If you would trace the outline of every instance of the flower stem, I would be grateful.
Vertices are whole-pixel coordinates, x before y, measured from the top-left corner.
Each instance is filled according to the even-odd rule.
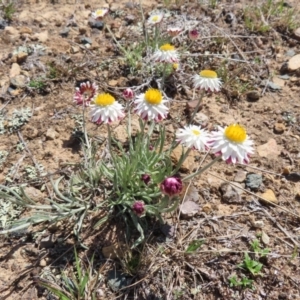
[[[170,208],[163,209],[162,208],[161,213],[166,213],[174,211],[178,206],[180,199],[181,198],[177,196],[174,203]],[[173,198],[168,199],[170,200]]]
[[[85,114],[86,108],[84,104],[84,101],[83,103],[83,124],[82,124],[84,135],[87,148],[90,149],[90,145],[89,140],[87,134],[85,119]]]
[[[166,73],[167,65],[168,64],[164,63],[163,72],[161,83],[161,89],[165,88],[164,87],[165,80],[166,78]]]
[[[173,171],[172,173],[173,175],[176,174],[181,167],[185,160],[188,156],[189,154],[192,149],[190,147],[180,158],[178,162],[177,167]]]
[[[189,175],[182,180],[184,183],[184,181],[188,181],[189,180],[195,176],[196,176],[202,173],[212,166],[214,164],[222,159],[221,156],[217,156],[217,157],[205,166],[198,171],[194,173]]]
[[[194,118],[196,113],[198,112],[200,105],[202,101],[201,101],[204,95],[204,90],[203,90],[200,95],[199,98],[199,100],[195,109],[194,110],[192,115],[189,121],[189,125],[191,124]]]

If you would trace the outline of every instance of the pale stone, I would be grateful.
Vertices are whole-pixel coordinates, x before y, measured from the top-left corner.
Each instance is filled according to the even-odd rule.
[[[9,77],[11,78],[16,76],[19,75],[20,75],[21,71],[21,70],[20,66],[16,63],[13,63],[9,73]]]
[[[286,129],[285,125],[282,123],[276,123],[274,126],[274,132],[277,134],[282,134]]]
[[[274,192],[272,191],[274,190],[268,189],[262,194],[261,193],[261,197],[266,200],[268,201],[266,202],[271,202],[277,204],[278,202],[277,198]]]
[[[282,147],[278,145],[274,139],[269,139],[269,141],[265,144],[261,145],[257,147],[257,151],[260,157],[264,157],[268,158],[272,157],[275,158],[279,156],[281,152]]]
[[[287,66],[289,71],[294,71],[300,68],[300,54],[296,54],[298,55],[293,56],[288,62]]]

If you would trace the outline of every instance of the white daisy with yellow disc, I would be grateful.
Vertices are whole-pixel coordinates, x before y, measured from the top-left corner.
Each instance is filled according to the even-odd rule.
[[[102,93],[104,94],[99,94],[95,96],[91,105],[91,110],[90,115],[92,119],[92,122],[99,124],[103,123],[108,124],[116,121],[122,119],[125,115],[123,111],[123,106],[115,100],[115,98],[111,95],[107,93]]]
[[[209,141],[210,140],[210,136],[208,132],[195,125],[190,125],[184,127],[177,130],[176,135],[176,141],[180,142],[183,146],[196,149],[200,151],[204,151],[207,150]]]
[[[193,82],[194,88],[199,89],[203,89],[207,91],[215,92],[219,92],[221,88],[222,83],[218,76],[216,72],[211,70],[202,70],[201,72],[193,77]]]
[[[210,139],[210,146],[213,152],[216,156],[220,155],[225,162],[229,163],[240,163],[242,164],[249,163],[249,159],[250,155],[254,153],[253,142],[248,136],[245,128],[238,124],[232,124],[224,128],[218,126],[218,131],[212,133]]]
[[[162,20],[164,16],[164,14],[162,13],[158,13],[154,14],[151,14],[147,21],[148,25],[154,25],[159,24]]]
[[[134,111],[144,120],[149,120],[160,121],[166,117],[168,113],[169,109],[168,108],[165,104],[169,100],[165,100],[161,91],[157,89],[151,88],[149,88],[146,92],[137,96],[134,102],[136,106],[135,110]]]
[[[170,44],[164,44],[154,52],[152,58],[155,62],[168,63],[174,64],[179,62],[179,56],[177,51],[174,46],[173,46]]]
[[[104,17],[109,11],[109,9],[107,8],[104,8],[100,9],[95,10],[97,11],[92,12],[92,17],[95,19],[100,19],[104,18]]]

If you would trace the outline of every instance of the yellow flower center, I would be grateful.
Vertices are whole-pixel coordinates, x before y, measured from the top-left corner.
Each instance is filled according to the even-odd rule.
[[[103,10],[99,9],[101,10],[97,10],[96,13],[96,15],[99,16],[103,15]]]
[[[200,72],[200,76],[206,78],[217,78],[217,73],[215,71],[209,70],[204,70]]]
[[[239,143],[243,143],[245,140],[247,136],[245,128],[238,124],[232,124],[226,128],[224,133],[226,138],[232,142]]]
[[[195,136],[199,136],[201,133],[199,130],[193,129],[192,128],[192,132]]]
[[[173,69],[176,70],[179,68],[179,64],[178,63],[174,63],[173,65]]]
[[[115,98],[109,94],[107,93],[103,94],[101,94],[97,95],[95,99],[94,98],[94,103],[99,106],[107,106],[111,105],[115,102]]]
[[[162,51],[171,51],[175,49],[175,47],[169,44],[165,44],[161,46],[160,49]]]
[[[158,105],[160,104],[162,100],[162,96],[161,92],[157,89],[148,89],[146,92],[144,97],[145,97],[146,102],[147,102],[152,105]]]
[[[153,22],[157,22],[159,20],[159,16],[157,15],[153,16],[152,15],[152,20]]]

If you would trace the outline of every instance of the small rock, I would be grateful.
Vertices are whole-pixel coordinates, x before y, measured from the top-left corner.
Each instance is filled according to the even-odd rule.
[[[280,87],[284,87],[285,83],[286,82],[282,79],[278,77],[274,77],[273,79],[273,83]]]
[[[49,37],[48,35],[48,31],[46,30],[40,33],[36,33],[33,37],[34,40],[38,40],[39,42],[43,42],[42,43],[47,41]]]
[[[39,265],[41,266],[39,267],[43,267],[47,266],[47,263],[45,259],[41,259]]]
[[[113,80],[115,79],[108,81],[108,84],[113,87],[117,86],[118,84],[118,80]]]
[[[287,65],[288,71],[294,71],[300,68],[300,54],[298,54],[294,56],[288,61]]]
[[[293,33],[294,38],[300,41],[300,27],[296,29],[295,29]],[[292,55],[295,55],[295,51],[294,54]]]
[[[125,143],[127,140],[128,135],[125,127],[123,126],[117,126],[114,130],[114,135],[116,139],[122,143]]]
[[[283,79],[284,80],[289,80],[290,78],[290,76],[286,74],[284,75],[279,76],[279,78]]]
[[[29,186],[25,187],[24,190],[25,194],[35,202],[39,202],[40,200],[44,199],[44,195],[39,189]]]
[[[261,197],[266,200],[273,203],[277,204],[278,202],[278,201],[275,194],[274,194],[273,190],[269,189],[267,189],[262,195],[261,193]]]
[[[19,52],[16,56],[16,60],[18,64],[21,64],[25,62],[28,56],[28,53],[24,52]]]
[[[20,66],[16,63],[13,63],[9,73],[9,77],[11,78],[16,76],[19,75],[20,75],[21,71],[21,70]]]
[[[25,34],[23,33],[28,34],[32,34],[32,29],[28,27],[21,27],[19,32],[22,34]]]
[[[200,208],[198,204],[197,204],[193,201],[185,201],[184,203],[180,205],[180,211],[181,215],[184,219],[188,219],[193,217],[194,216],[198,213],[199,209]]]
[[[291,173],[290,173],[286,175],[285,176],[286,180],[294,182],[299,182],[300,180],[300,173],[293,172]]]
[[[7,26],[7,22],[3,19],[0,19],[0,30],[6,29],[4,28]]]
[[[57,135],[57,132],[52,128],[48,128],[48,129],[45,135],[48,141],[49,140],[55,140]]]
[[[176,231],[174,226],[172,225],[167,224],[169,223],[165,223],[160,227],[162,228],[160,228],[163,234],[168,238],[173,238],[175,235]]]
[[[278,134],[282,134],[286,129],[285,125],[282,123],[275,123],[274,128],[274,133]]]
[[[39,249],[46,249],[53,248],[56,241],[55,236],[52,234],[47,234],[47,236],[41,238],[38,244],[39,245]]]
[[[81,37],[80,42],[83,44],[92,44],[92,40],[90,38],[86,37]]]
[[[63,37],[67,37],[69,33],[70,29],[71,28],[66,27],[64,28],[60,31],[59,35]]]
[[[229,204],[233,204],[241,203],[243,202],[241,197],[239,189],[233,186],[228,183],[224,183],[220,186],[220,190],[222,194],[222,200],[225,202]]]
[[[252,190],[256,191],[258,190],[262,183],[262,176],[261,174],[249,173],[251,174],[247,174],[246,179],[246,187],[250,188]]]
[[[207,203],[202,206],[202,211],[207,214],[208,214],[212,211],[212,207],[211,204]]]
[[[114,270],[110,270],[107,274],[108,280],[107,282],[111,289],[115,292],[116,292],[122,289],[122,290],[124,289],[131,284],[132,280],[132,278],[127,276],[119,271]]]
[[[79,29],[79,33],[82,35],[86,34],[87,32],[87,28],[85,27],[80,27]]]
[[[21,94],[22,90],[20,89],[16,89],[9,87],[7,91],[8,91],[8,92],[11,96],[15,97]]]
[[[99,29],[97,30],[102,30],[104,27],[104,23],[102,21],[98,21],[92,18],[90,18],[88,22],[89,26],[92,28]]]
[[[80,48],[76,46],[72,46],[71,48],[71,52],[74,54],[78,53],[79,51],[80,53]]]
[[[260,97],[260,93],[257,91],[251,91],[246,94],[247,101],[252,102],[258,101]]]
[[[195,114],[194,119],[194,123],[197,125],[206,125],[208,123],[209,117],[203,113],[201,112],[199,112]]]
[[[181,166],[180,169],[183,173],[188,173],[192,171],[195,167],[194,158],[193,153],[195,152],[192,150],[187,157]],[[174,165],[178,165],[177,164],[181,157],[183,149],[182,145],[178,145],[172,152],[171,155],[171,159]],[[184,147],[184,154],[187,150],[186,147],[185,149]]]
[[[292,49],[291,49],[287,50],[288,51],[284,54],[287,56],[292,57],[297,53]]]
[[[7,26],[6,28],[5,26],[4,33],[4,34],[9,36],[14,39],[18,38],[19,36],[19,31],[15,28],[11,26]]]
[[[262,234],[261,238],[262,242],[266,245],[268,245],[270,241],[270,237],[263,231],[262,230]]]
[[[273,157],[275,158],[279,156],[281,152],[281,146],[278,146],[276,141],[274,140],[276,139],[269,139],[267,143],[264,144],[257,147],[257,151],[260,157]]]
[[[129,249],[127,245],[125,244],[115,243],[117,244],[115,244],[105,247],[102,248],[102,254],[103,254],[105,258],[112,258],[110,259],[119,258],[123,258],[126,253]]]
[[[282,87],[274,82],[270,81],[268,81],[267,86],[273,90],[281,90]]]
[[[247,172],[240,170],[238,170],[234,178],[235,183],[236,182],[240,182],[240,183],[245,181],[247,173]]]
[[[24,136],[29,139],[33,139],[37,137],[39,133],[38,129],[34,126],[27,125],[24,129],[23,132]]]
[[[22,75],[18,75],[16,76],[11,78],[10,81],[10,82],[12,86],[17,88],[21,88],[26,86],[27,80],[26,76]]]
[[[186,104],[186,109],[189,114],[192,114],[196,108],[198,104],[199,100],[194,100],[192,101],[188,101]],[[200,105],[197,112],[201,110],[203,107],[203,106],[201,103]]]

